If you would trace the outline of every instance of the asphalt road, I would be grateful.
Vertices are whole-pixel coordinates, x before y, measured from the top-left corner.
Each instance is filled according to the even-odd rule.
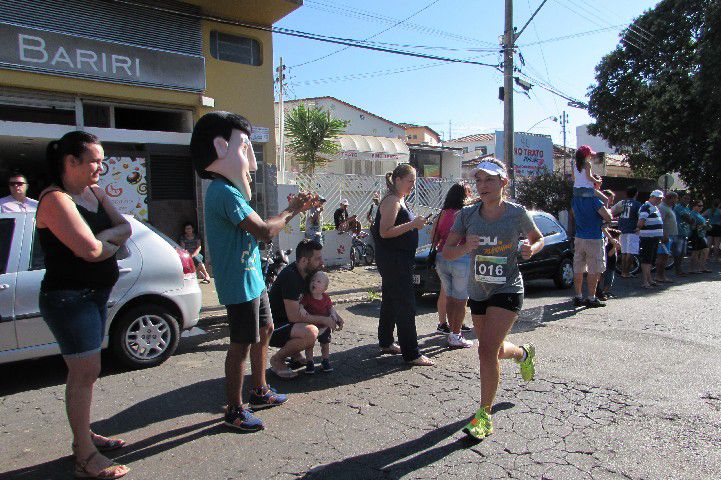
[[[529,285],[523,313],[510,338],[517,343],[534,342],[538,351],[537,381],[524,383],[514,363],[505,364],[494,416],[495,434],[478,444],[467,443],[458,432],[477,408],[479,393],[478,365],[474,350],[448,351],[443,338],[433,334],[436,318],[432,297],[419,303],[418,329],[422,347],[437,363],[435,367],[406,368],[399,357],[376,355],[377,304],[343,305],[348,327],[335,335],[331,353],[336,372],[283,381],[270,376],[271,384],[291,396],[287,405],[259,413],[268,429],[251,435],[227,431],[220,423],[224,401],[222,375],[227,330],[221,317],[203,325],[208,335],[183,339],[179,352],[159,368],[132,372],[106,367],[95,392],[94,429],[103,434],[122,435],[130,444],[112,457],[131,466],[130,479],[394,479],[398,478],[695,479],[716,478],[721,470],[721,313],[719,264],[715,272],[650,293],[633,287],[638,281],[619,281],[616,291],[621,296],[604,309],[572,311],[567,291],[555,291],[549,282]],[[0,478],[71,478],[72,462],[63,399],[64,366],[59,358],[0,366]]]

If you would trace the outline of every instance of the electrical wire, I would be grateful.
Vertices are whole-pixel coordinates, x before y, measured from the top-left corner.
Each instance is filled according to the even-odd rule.
[[[587,0],[578,0],[586,5],[591,9],[595,10],[603,15],[610,13],[617,18],[619,17],[618,13],[608,8],[608,6],[602,4],[598,5],[595,5]],[[628,27],[635,31],[640,36],[644,38],[648,41],[652,41],[655,39],[655,35],[651,32],[640,26],[632,22]],[[605,9],[605,13],[601,11],[598,7],[602,5]]]
[[[388,27],[364,39],[363,42],[366,42],[385,33],[402,24],[426,10],[440,1],[441,0],[432,0],[432,1],[420,9],[410,15]],[[323,60],[337,54],[350,48],[350,46],[346,46],[322,56],[316,58],[302,63],[291,66],[288,68],[296,68]]]
[[[520,48],[525,47],[543,44],[586,36],[609,31],[610,30],[626,28],[628,26],[624,24],[619,24],[621,25],[616,25],[598,29],[557,37],[550,38],[527,43],[518,45]]]
[[[331,3],[319,0],[305,0],[304,5],[310,8],[346,16],[352,18],[361,19],[367,21],[375,21],[378,23],[393,24],[399,21],[397,18],[382,16],[377,13],[335,3]],[[497,45],[493,42],[490,42],[441,30],[428,27],[413,23],[407,22],[399,26],[401,28],[410,29],[417,32],[447,38],[464,41],[468,43],[477,44]]]
[[[556,3],[562,6],[575,14],[599,27],[604,27],[604,25],[599,23],[594,19],[582,13],[576,9],[570,7],[566,4],[561,2],[561,0],[555,0]],[[643,52],[645,51],[645,49],[626,38],[621,36],[621,41],[626,43],[631,46],[632,46]],[[571,2],[573,0],[565,0]]]
[[[306,32],[298,30],[269,26],[259,25],[247,22],[208,15],[183,12],[160,6],[143,4],[130,0],[112,0],[113,2],[139,8],[144,8],[184,17],[197,19],[263,31],[312,40],[381,52],[418,58],[463,64],[482,66],[498,69],[499,65],[476,61],[421,53],[362,44],[358,39],[349,39]]]

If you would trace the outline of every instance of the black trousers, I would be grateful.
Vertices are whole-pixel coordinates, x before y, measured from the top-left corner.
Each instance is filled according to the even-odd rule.
[[[379,344],[381,348],[389,347],[394,341],[394,326],[398,331],[398,340],[404,361],[412,361],[421,356],[418,343],[415,321],[415,295],[412,280],[414,261],[414,252],[407,252],[378,248],[376,254],[376,261],[382,280],[382,299],[378,330]]]

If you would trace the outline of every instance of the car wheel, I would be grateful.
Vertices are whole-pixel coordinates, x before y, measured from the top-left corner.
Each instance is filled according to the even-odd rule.
[[[137,369],[156,366],[162,363],[173,354],[177,347],[180,335],[178,323],[166,307],[159,305],[141,305],[131,308],[122,314],[120,318],[114,321],[110,339],[112,350],[115,357],[126,366]]]
[[[371,245],[365,245],[364,250],[364,256],[365,264],[369,266],[373,264],[375,258],[375,254],[374,249]]]
[[[559,266],[554,278],[554,282],[557,288],[561,289],[565,289],[570,288],[573,284],[574,278],[573,263],[570,258],[563,258]]]

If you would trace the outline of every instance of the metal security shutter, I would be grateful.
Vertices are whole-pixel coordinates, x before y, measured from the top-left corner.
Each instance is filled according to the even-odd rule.
[[[166,0],[133,0],[134,3],[142,3],[149,8],[134,6],[109,0],[0,0],[0,22],[13,23],[29,27],[49,30],[69,34],[193,55],[202,56],[202,42],[201,23],[199,19],[173,14],[151,8],[156,7],[193,14],[200,12],[196,7],[178,2]]]
[[[149,162],[150,176],[150,185],[149,194],[150,200],[193,200],[195,197],[195,183],[194,185],[195,174],[190,157],[152,155]]]

